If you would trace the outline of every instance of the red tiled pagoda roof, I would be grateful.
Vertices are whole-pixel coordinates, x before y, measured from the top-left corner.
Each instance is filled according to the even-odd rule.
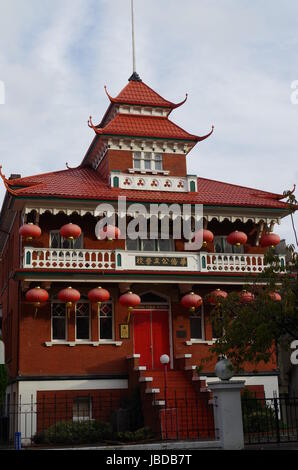
[[[156,92],[142,81],[136,81],[132,80],[128,82],[128,83],[115,98],[111,97],[106,90],[107,95],[112,103],[127,104],[148,106],[157,107],[163,107],[173,109],[183,104],[186,99],[181,102],[182,103],[175,104],[167,100],[162,97]]]
[[[133,137],[151,137],[167,139],[175,139],[193,141],[197,142],[203,140],[211,134],[201,137],[190,134],[175,124],[166,117],[159,117],[125,114],[119,113],[103,128],[91,125],[96,134],[105,135],[132,136]]]
[[[289,209],[289,205],[281,200],[281,195],[204,178],[198,178],[198,191],[187,193],[129,190],[125,190],[118,188],[110,188],[108,184],[97,171],[89,167],[79,167],[75,169],[70,169],[11,180],[6,180],[6,184],[16,197],[37,197],[94,200],[117,200],[117,196],[126,196],[128,201],[152,202],[156,203],[165,202],[187,203],[222,206],[262,207],[266,208]]]

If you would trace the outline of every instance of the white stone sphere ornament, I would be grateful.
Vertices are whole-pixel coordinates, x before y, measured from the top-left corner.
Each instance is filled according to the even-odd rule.
[[[160,356],[160,361],[162,365],[165,365],[169,363],[170,359],[168,355],[167,354],[163,354],[165,355]]]
[[[222,380],[228,380],[233,377],[234,373],[234,369],[233,365],[229,359],[225,358],[221,358],[216,364],[215,368],[215,372],[216,376],[220,378]]]

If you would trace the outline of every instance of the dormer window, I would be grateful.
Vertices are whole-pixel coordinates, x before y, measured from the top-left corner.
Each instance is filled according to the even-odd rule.
[[[134,152],[133,155],[133,169],[135,170],[146,171],[162,171],[163,167],[162,166],[162,155],[158,153],[152,152]]]

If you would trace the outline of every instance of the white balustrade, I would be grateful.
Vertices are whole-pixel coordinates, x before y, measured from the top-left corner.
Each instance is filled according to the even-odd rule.
[[[123,270],[133,270],[146,271],[150,270],[159,271],[178,271],[201,272],[211,273],[215,272],[246,273],[258,273],[263,271],[266,266],[264,260],[264,255],[260,254],[240,254],[218,253],[209,253],[203,252],[199,253],[181,252],[148,252],[117,250],[113,251],[104,250],[37,248],[29,247],[25,247],[24,252],[23,267],[31,269],[54,269],[105,270],[114,269],[118,271]],[[286,261],[285,256],[281,255],[280,258],[281,267],[285,268]]]
[[[63,269],[85,269],[89,270],[98,269],[115,269],[115,256],[113,251],[92,250],[82,249],[70,249],[36,248],[26,247],[24,251],[24,257],[23,266],[24,268]]]
[[[262,272],[266,266],[264,260],[264,254],[245,254],[247,253],[240,254],[218,253],[200,253],[200,262],[201,272],[216,272],[255,273]],[[281,265],[281,267],[285,268],[285,262],[286,264],[285,256],[279,256]]]

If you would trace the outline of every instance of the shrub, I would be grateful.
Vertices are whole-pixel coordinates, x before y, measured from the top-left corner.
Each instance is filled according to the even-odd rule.
[[[112,431],[112,427],[109,423],[105,423],[94,421],[78,421],[74,422],[70,421],[62,421],[50,427],[44,431],[35,435],[34,440],[34,444],[45,444],[49,445],[58,444],[90,444],[110,440],[126,442],[142,441],[154,438],[154,435],[150,428],[146,427],[141,428],[135,431],[129,431],[114,433]]]
[[[110,424],[89,420],[91,421],[63,421],[53,425],[44,431],[36,435],[34,439],[34,443],[55,444],[79,444],[100,442],[100,441],[111,438],[112,434],[112,429]]]

